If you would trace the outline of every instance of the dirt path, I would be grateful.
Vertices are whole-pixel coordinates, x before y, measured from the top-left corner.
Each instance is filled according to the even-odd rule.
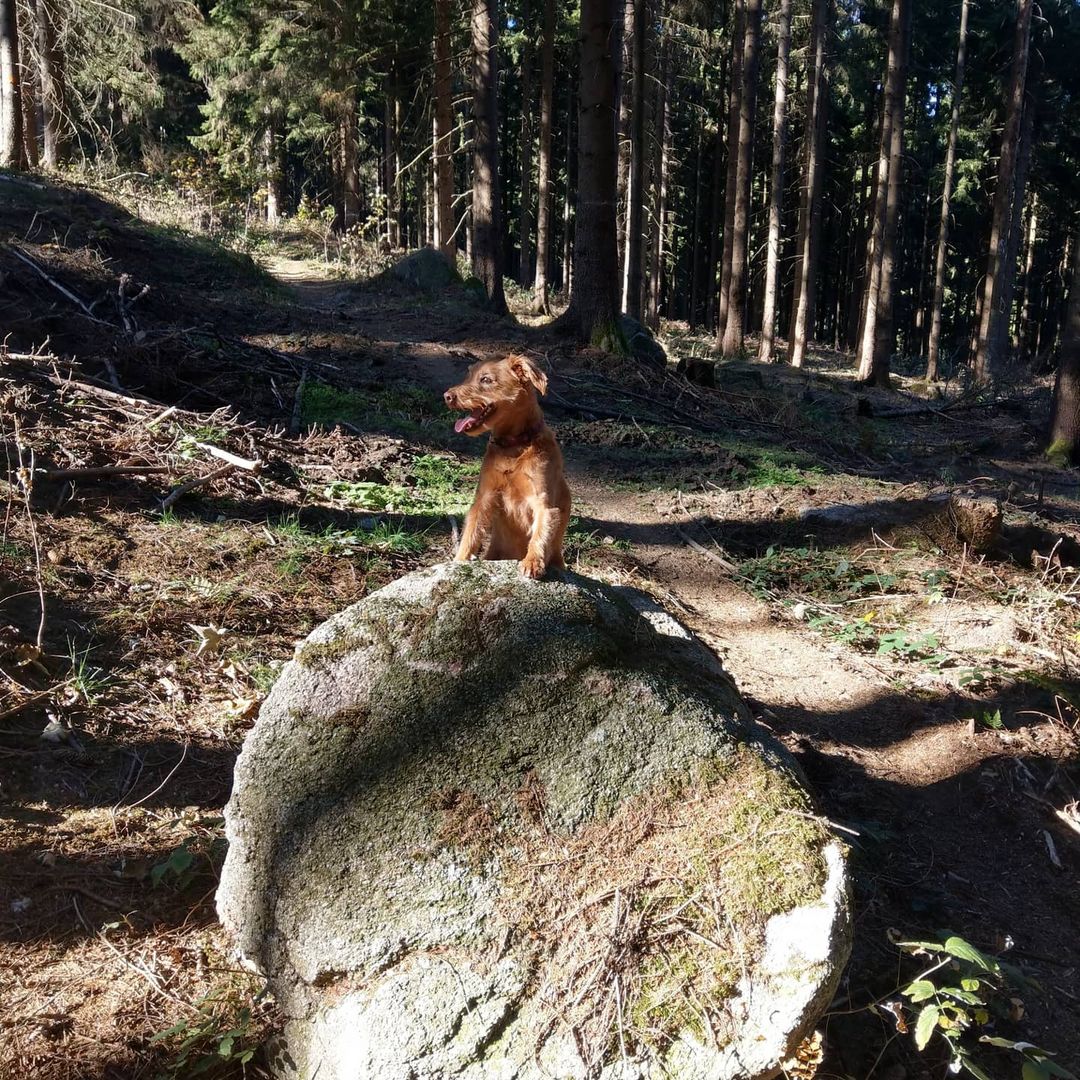
[[[260,265],[293,295],[298,305],[318,311],[328,311],[338,306],[344,286],[340,280],[332,278],[324,266],[308,258],[296,257],[278,252],[260,258]]]

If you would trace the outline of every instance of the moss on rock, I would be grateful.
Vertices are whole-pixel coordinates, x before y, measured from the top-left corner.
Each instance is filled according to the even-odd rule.
[[[785,753],[758,732],[715,658],[642,595],[575,577],[536,583],[519,577],[515,564],[440,566],[397,581],[316,629],[281,675],[242,751],[227,816],[230,845],[218,906],[244,957],[262,967],[294,1022],[290,1037],[301,1072],[331,1078],[400,1075],[395,1062],[409,1061],[410,1076],[599,1076],[630,1047],[642,1078],[660,1075],[685,1053],[716,1077],[753,1075],[719,1066],[721,1050],[759,1039],[740,1019],[764,977],[754,974],[768,951],[771,920],[821,902],[830,873],[824,853],[830,844]],[[775,1057],[814,1019],[812,1004],[839,972],[845,946],[842,933],[787,1005],[791,1022],[768,1036]],[[452,994],[423,957],[441,957],[459,974]],[[825,929],[843,924],[842,900]],[[467,1024],[457,998],[468,985]],[[580,1072],[581,1045],[593,1064]]]

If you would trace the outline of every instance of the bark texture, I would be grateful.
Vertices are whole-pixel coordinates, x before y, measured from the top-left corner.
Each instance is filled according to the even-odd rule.
[[[744,343],[744,323],[747,293],[754,125],[756,113],[757,85],[763,0],[745,0],[745,27],[740,80],[736,181],[726,317],[721,345],[725,357],[740,354]]]
[[[616,195],[615,54],[619,42],[612,42],[616,0],[581,0],[579,100],[577,152],[577,206],[573,263],[573,288],[570,304],[561,321],[582,341],[613,351],[625,350],[618,320],[617,288],[618,283],[615,199]]]
[[[1060,363],[1055,388],[1050,428],[1049,454],[1053,458],[1074,463],[1080,462],[1080,234],[1073,241],[1071,282],[1066,319],[1062,341]]]
[[[435,245],[452,268],[456,263],[453,214],[453,169],[452,146],[453,118],[451,48],[451,0],[435,0],[435,38],[434,43],[435,77],[434,145],[435,163],[434,175]]]
[[[1014,50],[1006,106],[1006,111],[991,225],[989,249],[973,368],[974,377],[979,384],[986,384],[1005,361],[1000,351],[1003,338],[998,329],[999,320],[1007,319],[1011,304],[1011,295],[1005,295],[1004,271],[1016,191],[1015,176],[1021,131],[1028,63],[1033,0],[1019,0],[1014,40]]]
[[[647,18],[646,0],[633,0],[632,55],[632,98],[629,121],[629,172],[627,190],[627,225],[622,306],[627,315],[640,321],[642,298],[642,270],[645,163],[645,90],[646,86],[645,69]]]
[[[17,169],[25,167],[26,163],[23,141],[23,124],[17,9],[15,0],[0,0],[0,87],[2,87],[0,135],[0,166]]]
[[[536,313],[549,314],[548,280],[552,227],[551,167],[554,64],[555,7],[554,0],[544,0],[541,54],[540,128],[539,137],[537,191],[537,247],[533,305]]]
[[[786,104],[791,32],[791,12],[792,0],[781,0],[777,33],[778,41],[772,128],[772,156],[770,176],[768,234],[761,339],[758,358],[763,362],[770,362],[773,358],[779,273],[779,263],[786,146]]]
[[[472,205],[473,225],[472,274],[483,283],[490,308],[501,315],[507,311],[503,287],[503,248],[501,202],[498,166],[497,53],[497,0],[474,0],[472,11],[473,108],[474,128]]]
[[[962,0],[956,67],[952,97],[952,110],[945,162],[940,220],[935,261],[934,280],[926,378],[931,381],[938,378],[940,362],[940,348],[946,259],[949,233],[952,190],[955,171],[956,151],[966,64],[968,19],[970,0]]]
[[[813,0],[810,47],[808,57],[807,104],[807,132],[804,140],[803,173],[800,195],[800,210],[796,249],[795,274],[787,359],[792,366],[801,367],[804,362],[809,338],[812,332],[812,314],[816,276],[817,247],[815,243],[818,233],[814,220],[820,214],[821,162],[827,92],[825,65],[827,23],[829,0]]]

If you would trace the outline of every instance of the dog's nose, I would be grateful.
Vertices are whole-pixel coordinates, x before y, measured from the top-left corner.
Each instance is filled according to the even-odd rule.
[[[453,390],[449,389],[444,394],[444,400],[447,406],[453,408],[454,406],[455,394]]]

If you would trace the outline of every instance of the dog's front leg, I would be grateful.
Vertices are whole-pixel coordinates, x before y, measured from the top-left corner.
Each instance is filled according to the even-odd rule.
[[[519,565],[522,574],[530,578],[537,579],[542,578],[549,565],[557,563],[552,551],[552,542],[554,538],[561,536],[561,528],[564,528],[563,513],[558,507],[540,507],[534,511],[533,526],[526,555]]]
[[[492,506],[492,500],[488,498],[477,498],[467,514],[455,561],[466,562],[479,554],[490,529]]]

